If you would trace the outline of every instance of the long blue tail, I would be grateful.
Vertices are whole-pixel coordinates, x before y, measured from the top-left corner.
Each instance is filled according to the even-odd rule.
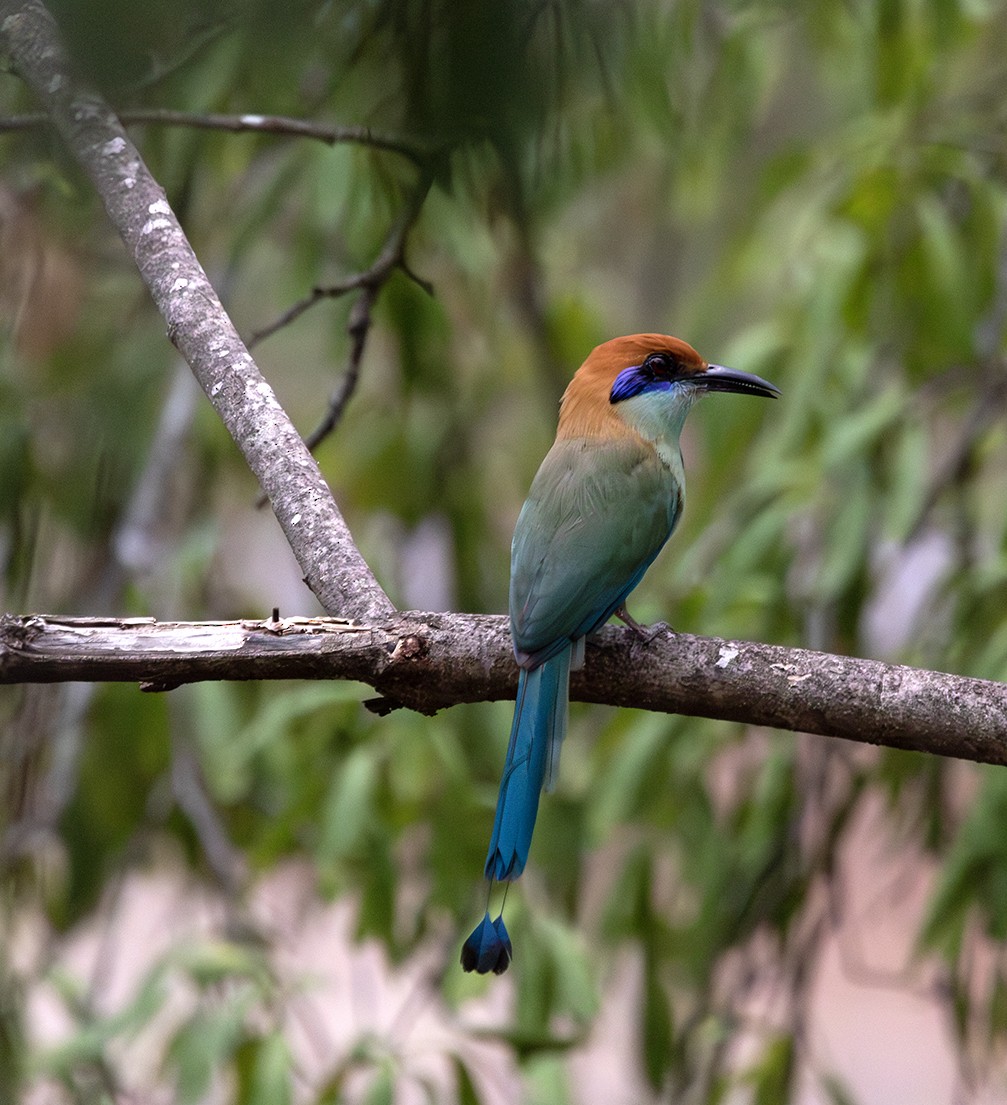
[[[520,672],[515,711],[497,805],[494,826],[485,867],[486,878],[500,881],[517,879],[525,868],[543,785],[551,789],[555,782],[561,744],[566,732],[571,651],[568,647],[533,670]]]
[[[486,878],[498,881],[513,880],[520,876],[527,860],[543,785],[551,790],[555,782],[561,744],[566,732],[572,645],[531,671],[521,669],[514,716],[497,805],[494,826],[485,867]],[[464,970],[501,973],[509,966],[512,953],[511,943],[501,916],[491,922],[488,912],[463,945],[461,960]]]

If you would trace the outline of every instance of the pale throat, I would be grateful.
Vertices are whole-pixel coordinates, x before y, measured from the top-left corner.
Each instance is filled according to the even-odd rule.
[[[622,401],[615,405],[615,412],[644,439],[652,444],[660,459],[684,488],[684,470],[679,439],[686,418],[693,404],[699,396],[694,387],[673,387],[667,390],[652,390]]]

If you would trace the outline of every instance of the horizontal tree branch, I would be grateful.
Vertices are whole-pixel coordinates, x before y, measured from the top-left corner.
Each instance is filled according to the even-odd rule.
[[[127,108],[118,110],[116,114],[122,124],[127,126],[140,125],[170,126],[223,131],[233,133],[258,133],[276,136],[306,138],[332,145],[343,143],[357,144],[400,154],[418,164],[424,164],[431,151],[409,140],[380,132],[361,125],[328,124],[290,117],[253,113],[228,114],[191,112],[168,109]],[[43,111],[0,117],[0,133],[30,130],[50,123],[49,117]]]
[[[160,188],[110,107],[97,93],[75,80],[53,19],[40,0],[0,0],[0,53],[31,88],[68,147],[92,181],[167,325],[168,336],[185,358],[266,494],[309,585],[328,613],[371,619],[389,614],[394,608],[357,548],[316,463],[235,330]]]
[[[365,625],[325,618],[292,618],[273,621],[198,622],[5,615],[0,620],[0,684],[78,680],[139,682],[146,690],[166,690],[183,683],[205,680],[320,679],[358,680],[375,688],[384,698],[371,706],[381,712],[402,705],[428,713],[458,703],[513,698],[517,675],[504,616],[408,612]],[[1001,765],[1007,764],[1007,684],[801,649],[667,632],[645,643],[628,630],[607,626],[588,649],[585,670],[573,674],[571,696],[577,700],[749,723]]]

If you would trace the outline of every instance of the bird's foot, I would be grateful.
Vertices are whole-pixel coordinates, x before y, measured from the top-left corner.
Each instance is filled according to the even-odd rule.
[[[615,615],[626,624],[643,643],[648,644],[659,636],[666,635],[674,635],[675,631],[665,622],[660,622],[648,627],[640,625],[629,613],[624,603],[614,611]]]

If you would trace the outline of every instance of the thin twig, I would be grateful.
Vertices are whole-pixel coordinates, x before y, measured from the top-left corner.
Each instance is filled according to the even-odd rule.
[[[919,537],[932,514],[948,489],[961,484],[974,465],[978,451],[986,434],[1002,416],[1007,397],[1007,378],[1004,374],[1004,363],[997,358],[987,364],[977,400],[963,422],[960,434],[931,483],[906,538],[907,544]]]
[[[328,286],[316,286],[309,294],[289,308],[271,324],[253,333],[246,341],[249,349],[290,324],[321,300],[338,298],[358,289],[361,293],[351,309],[346,329],[351,343],[347,369],[330,398],[327,411],[318,425],[305,439],[305,443],[312,452],[337,426],[358,384],[363,357],[372,322],[372,313],[380,291],[396,270],[401,271],[428,294],[433,295],[433,286],[413,271],[406,261],[405,252],[408,236],[418,217],[432,184],[432,174],[426,170],[390,230],[378,255],[369,268]],[[256,503],[260,508],[265,505],[266,499],[261,494]]]
[[[338,387],[330,397],[327,412],[318,425],[305,439],[306,446],[312,451],[335,429],[342,417],[344,411],[358,384],[363,355],[372,321],[371,313],[378,294],[378,288],[367,285],[351,309],[347,330],[351,340],[351,349],[347,367]]]
[[[122,109],[116,113],[121,123],[128,126],[141,125],[176,126],[241,133],[246,132],[313,139],[329,145],[352,143],[397,153],[421,166],[432,152],[406,139],[375,131],[366,126],[317,123],[292,117],[252,113],[234,114],[189,112],[166,109]],[[0,117],[0,133],[34,129],[47,123],[49,119],[45,112]]]
[[[395,224],[377,260],[369,271],[370,275],[362,285],[362,293],[351,309],[347,329],[352,344],[347,369],[338,388],[331,397],[326,415],[312,433],[304,440],[312,452],[337,426],[348,402],[356,389],[367,339],[372,323],[372,312],[380,291],[395,270],[399,269],[429,294],[433,294],[432,285],[410,270],[405,259],[405,246],[409,231],[417,219],[431,184],[431,178],[425,174],[406,207]]]
[[[978,397],[963,423],[960,435],[931,484],[907,538],[907,543],[918,537],[946,490],[962,483],[975,463],[977,453],[986,433],[1001,417],[1007,398],[1007,380],[1004,359],[999,355],[1000,341],[1007,318],[1007,232],[1001,238],[994,291],[989,308],[975,328],[975,345],[980,361],[981,377]]]
[[[433,286],[413,272],[405,262],[404,253],[407,236],[419,214],[432,183],[432,176],[425,172],[409,201],[391,228],[377,257],[370,267],[330,285],[314,287],[311,292],[282,313],[276,320],[251,334],[246,341],[247,348],[252,349],[264,340],[290,324],[323,299],[338,298],[360,289],[372,289],[376,294],[397,267],[429,294],[433,294]]]
[[[185,726],[177,724],[172,726],[171,747],[171,783],[172,791],[179,808],[187,818],[199,841],[205,858],[219,885],[229,897],[234,897],[244,882],[246,873],[243,856],[230,839],[222,819],[209,794],[201,764]]]

